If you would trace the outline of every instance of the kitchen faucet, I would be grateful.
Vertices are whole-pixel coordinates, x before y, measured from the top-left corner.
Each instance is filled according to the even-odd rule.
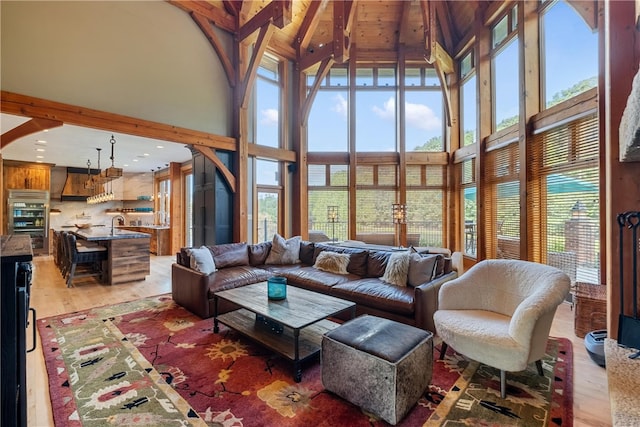
[[[125,219],[122,215],[116,215],[112,218],[111,227],[111,233],[113,236],[114,232],[114,222],[117,218],[122,226],[123,223],[124,225]]]

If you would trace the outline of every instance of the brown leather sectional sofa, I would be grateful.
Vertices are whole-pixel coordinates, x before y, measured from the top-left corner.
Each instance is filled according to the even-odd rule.
[[[355,302],[357,315],[366,313],[398,321],[434,332],[433,315],[437,308],[437,296],[441,284],[458,276],[452,266],[451,259],[440,254],[422,255],[437,257],[431,280],[414,287],[409,285],[405,287],[392,285],[381,280],[392,251],[375,251],[362,248],[349,248],[320,243],[302,241],[300,245],[300,263],[289,265],[264,265],[273,243],[269,242],[251,245],[244,243],[222,244],[208,247],[213,256],[217,271],[207,275],[190,268],[190,260],[185,247],[177,255],[177,262],[172,265],[172,296],[176,302],[202,318],[213,317],[213,293],[220,291],[263,281],[274,275],[285,276],[289,285],[334,296]],[[324,250],[349,254],[348,274],[337,274],[320,270],[313,266],[319,253]],[[233,306],[221,304],[219,309],[224,312],[237,308]]]

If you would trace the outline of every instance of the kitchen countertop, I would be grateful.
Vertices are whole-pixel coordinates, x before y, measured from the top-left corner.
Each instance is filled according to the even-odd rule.
[[[157,225],[128,225],[130,226],[125,225],[123,226],[118,226],[115,228],[140,228],[159,229],[167,229],[171,228],[169,226]]]
[[[115,228],[113,234],[110,227],[102,227],[100,228],[79,229],[71,232],[81,238],[90,241],[110,240],[144,238],[149,238],[150,234]]]

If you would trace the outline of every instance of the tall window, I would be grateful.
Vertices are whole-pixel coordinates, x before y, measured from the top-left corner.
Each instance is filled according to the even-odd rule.
[[[540,243],[534,242],[536,259],[563,269],[571,278],[573,282],[600,284],[599,256],[601,249],[598,162],[599,143],[597,114],[592,115],[535,134],[531,157],[535,159],[535,169],[530,189],[534,200],[540,203],[533,207],[535,216],[533,223],[539,225]]]
[[[310,111],[308,123],[308,152],[346,152],[348,148],[348,127],[349,115],[348,92],[348,77],[346,68],[333,68],[323,82],[315,97],[313,105]],[[308,88],[314,83],[315,75],[308,75],[307,82]]]
[[[541,74],[543,85],[543,105],[547,108],[597,86],[598,70],[598,38],[597,31],[591,29],[573,8],[565,1],[558,1],[552,3],[541,12]]]
[[[517,4],[507,12],[492,29],[492,84],[494,104],[493,127],[495,132],[517,123],[519,114],[519,67],[517,33]]]
[[[356,197],[356,210],[357,214],[356,227],[356,240],[368,240],[363,234],[373,233],[378,234],[382,233],[395,234],[395,227],[392,216],[392,205],[396,203],[397,165],[357,165]]]
[[[441,247],[445,245],[444,236],[444,194],[446,167],[438,165],[407,165],[407,244],[415,246],[432,246]]]
[[[363,152],[390,152],[397,151],[396,131],[397,117],[396,87],[395,80],[395,68],[363,68],[357,70],[355,102],[356,151]]]
[[[405,73],[405,143],[406,151],[431,151],[440,152],[445,149],[445,143],[443,138],[444,114],[441,88],[434,70],[429,68],[406,68]]]
[[[257,242],[270,241],[276,232],[282,232],[279,229],[281,189],[279,182],[280,173],[278,161],[273,161],[258,159],[255,161],[256,167],[257,198],[256,237]]]
[[[464,225],[462,239],[464,254],[471,256],[476,256],[477,252],[477,189],[475,175],[475,158],[464,161],[458,164],[459,173],[462,192],[462,220]]]
[[[271,147],[280,147],[280,96],[279,73],[279,64],[277,60],[265,55],[262,60],[257,73],[255,92],[255,101],[256,105],[255,112],[256,116],[253,121],[255,128],[255,143]]]
[[[477,93],[475,69],[473,51],[464,56],[460,64],[461,82],[460,96],[461,114],[460,128],[462,131],[460,137],[460,147],[471,145],[477,142]]]

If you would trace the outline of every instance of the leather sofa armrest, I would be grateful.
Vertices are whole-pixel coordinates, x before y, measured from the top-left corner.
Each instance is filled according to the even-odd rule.
[[[415,319],[417,327],[433,332],[435,335],[435,326],[433,318],[435,312],[438,308],[438,296],[439,290],[442,284],[457,277],[457,273],[453,271],[415,288]]]
[[[202,318],[207,318],[213,316],[209,309],[208,286],[207,275],[175,263],[172,266],[172,279],[171,283],[173,300],[178,304]]]

